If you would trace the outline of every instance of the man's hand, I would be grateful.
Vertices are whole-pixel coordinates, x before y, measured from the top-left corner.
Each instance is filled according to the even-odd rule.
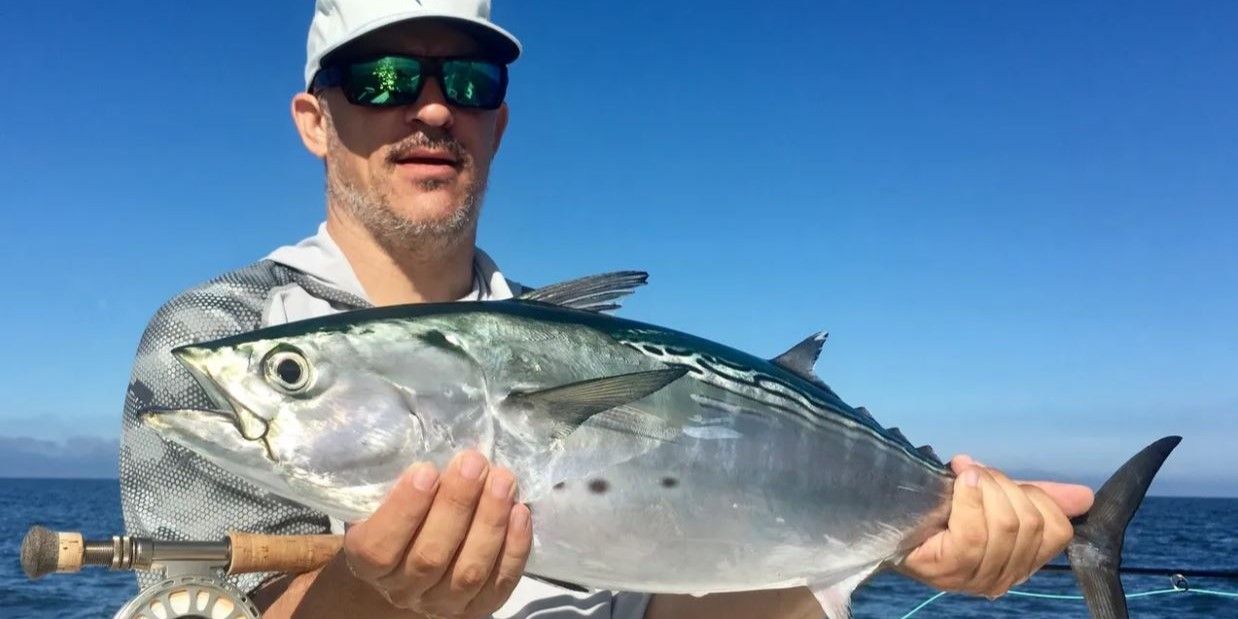
[[[899,571],[936,589],[997,597],[1026,580],[1038,569],[1065,549],[1074,534],[1069,518],[1083,514],[1091,507],[1093,496],[1088,487],[1048,482],[1015,483],[999,471],[985,467],[963,455],[952,460],[951,465],[958,477],[955,483],[948,529],[935,535],[913,551],[899,567]]]
[[[508,599],[521,576],[532,546],[530,514],[526,506],[513,504],[516,491],[514,474],[503,468],[491,468],[485,458],[475,451],[464,451],[454,459],[440,478],[432,464],[415,465],[403,474],[384,502],[370,518],[351,527],[345,535],[344,555],[355,576],[379,590],[394,607],[412,610],[428,617],[470,619],[488,617]]]

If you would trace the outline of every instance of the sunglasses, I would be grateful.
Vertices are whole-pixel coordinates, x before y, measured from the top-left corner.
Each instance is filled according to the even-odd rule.
[[[434,77],[447,101],[459,107],[495,110],[503,103],[508,83],[508,70],[506,64],[478,58],[433,58],[396,55],[385,55],[380,57],[331,64],[318,72],[311,85],[311,92],[335,86],[341,87],[347,100],[354,105],[373,107],[394,107],[412,104],[417,101],[428,78]]]

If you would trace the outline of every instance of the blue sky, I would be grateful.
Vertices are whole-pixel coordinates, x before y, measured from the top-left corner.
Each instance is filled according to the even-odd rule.
[[[937,2],[642,3],[496,0],[496,18],[523,40],[527,54],[513,66],[512,124],[495,167],[479,242],[512,277],[537,285],[593,272],[632,267],[651,271],[651,284],[628,303],[623,315],[688,330],[755,353],[771,356],[820,328],[832,333],[818,370],[840,395],[944,454],[966,451],[992,464],[1087,478],[1107,472],[1145,443],[1169,432],[1187,437],[1162,474],[1161,492],[1238,493],[1238,119],[1238,39],[1232,36],[1238,5],[1223,2],[1110,4]],[[312,232],[323,212],[321,167],[300,147],[287,113],[289,96],[300,87],[310,2],[153,3],[50,1],[0,9],[0,47],[6,60],[6,95],[0,98],[0,179],[6,188],[0,262],[8,292],[0,313],[7,334],[0,366],[0,436],[115,438],[133,350],[149,316],[168,296]]]

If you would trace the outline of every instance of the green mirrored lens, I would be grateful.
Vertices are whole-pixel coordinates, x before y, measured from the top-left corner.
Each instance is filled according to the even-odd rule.
[[[385,105],[404,105],[415,101],[419,93],[423,76],[421,62],[413,58],[386,57],[371,61],[353,64],[349,69],[347,83],[350,93],[350,98],[359,104],[380,106]]]
[[[497,107],[502,101],[503,94],[502,67],[492,62],[468,60],[452,60],[444,62],[442,67],[445,95],[450,101],[463,106],[489,108]]]

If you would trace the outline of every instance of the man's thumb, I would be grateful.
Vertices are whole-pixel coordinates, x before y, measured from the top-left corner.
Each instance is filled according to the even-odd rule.
[[[1067,517],[1073,518],[1084,514],[1091,509],[1094,498],[1093,491],[1086,486],[1046,481],[1033,481],[1029,482],[1016,482],[1022,485],[1030,485],[1040,488],[1054,501]]]

